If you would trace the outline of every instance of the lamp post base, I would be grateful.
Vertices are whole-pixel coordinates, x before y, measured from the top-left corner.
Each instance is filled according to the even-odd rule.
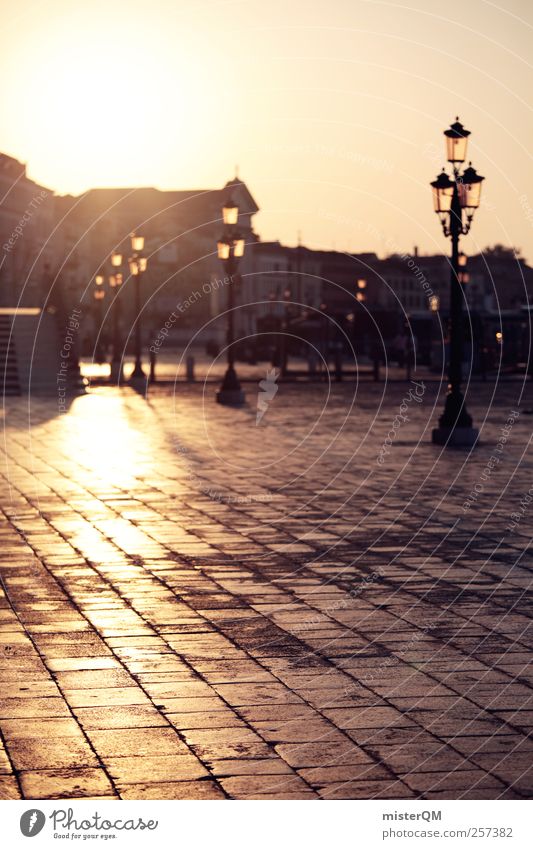
[[[110,382],[119,384],[123,382],[123,372],[122,365],[121,361],[112,361],[110,369]]]
[[[432,442],[438,445],[456,447],[472,447],[476,444],[479,437],[479,432],[476,428],[470,427],[444,427],[440,427],[432,430]]]
[[[235,371],[234,367],[230,365],[227,370],[220,390],[217,392],[216,399],[218,403],[230,406],[242,406],[245,402],[245,395],[241,388],[241,386]]]
[[[221,404],[229,406],[242,406],[245,402],[245,393],[241,390],[229,390],[222,388],[216,393],[216,401]]]
[[[432,442],[439,445],[455,447],[473,447],[478,440],[479,432],[473,425],[472,418],[467,411],[463,393],[456,387],[450,387],[446,397],[444,411],[439,420],[439,427],[434,429],[432,433]]]
[[[137,362],[130,376],[130,380],[146,380],[146,375],[143,369],[141,364]]]

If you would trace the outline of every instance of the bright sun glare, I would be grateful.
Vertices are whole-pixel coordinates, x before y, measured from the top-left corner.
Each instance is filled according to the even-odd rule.
[[[171,52],[161,33],[157,39],[139,23],[128,25],[122,20],[102,29],[101,21],[72,18],[65,22],[63,29],[57,28],[26,47],[27,61],[19,69],[18,76],[22,84],[17,96],[17,110],[21,114],[27,136],[31,138],[38,134],[40,155],[43,161],[58,163],[61,183],[77,191],[96,185],[132,185],[148,157],[155,162],[164,161],[172,147],[183,155],[192,155],[195,143],[193,135],[205,129],[201,106],[206,100],[207,81],[198,62],[190,57],[185,49]],[[193,134],[183,132],[183,127],[194,128]]]

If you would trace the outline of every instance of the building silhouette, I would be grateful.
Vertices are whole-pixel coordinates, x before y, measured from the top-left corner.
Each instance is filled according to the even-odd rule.
[[[323,346],[336,345],[337,332],[360,352],[370,353],[376,342],[398,348],[402,337],[412,336],[424,360],[436,359],[431,338],[437,321],[441,337],[445,335],[449,305],[450,264],[444,255],[422,255],[416,250],[379,257],[374,253],[355,253],[311,249],[303,245],[288,246],[276,241],[262,242],[253,225],[259,206],[244,181],[235,178],[219,188],[182,191],[163,191],[153,188],[92,189],[76,197],[57,195],[28,178],[24,164],[0,153],[0,233],[2,248],[0,275],[0,306],[37,306],[64,314],[73,308],[80,309],[80,343],[85,354],[90,355],[97,330],[97,318],[105,324],[112,298],[109,290],[100,315],[93,300],[95,275],[111,276],[110,256],[114,251],[123,254],[123,284],[118,295],[124,329],[131,328],[134,318],[133,284],[127,265],[132,231],[144,235],[148,267],[142,282],[142,321],[145,345],[176,309],[179,318],[173,324],[167,345],[185,345],[192,337],[201,345],[221,346],[225,337],[224,313],[227,294],[223,267],[217,256],[216,243],[222,232],[221,207],[230,196],[239,207],[239,229],[247,245],[236,280],[236,332],[248,349],[254,336],[290,330],[289,334]],[[498,353],[505,322],[505,339],[516,331],[522,340],[527,334],[533,271],[512,249],[496,246],[467,259],[463,274],[470,333],[477,345]],[[507,348],[513,358],[522,361],[525,342]]]

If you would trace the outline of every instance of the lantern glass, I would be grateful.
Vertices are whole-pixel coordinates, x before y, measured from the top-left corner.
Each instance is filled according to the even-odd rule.
[[[224,224],[232,226],[237,224],[238,218],[238,207],[230,198],[224,205],[222,209],[223,220]]]
[[[457,118],[455,122],[445,132],[447,157],[448,161],[455,165],[464,162],[466,158],[467,144],[470,132],[464,128]]]
[[[139,271],[141,272],[145,272],[147,268],[147,263],[148,261],[146,257],[140,257],[138,263],[139,261]]]
[[[120,267],[122,264],[122,255],[117,253],[113,253],[111,257],[111,265],[116,268]]]
[[[235,240],[234,245],[234,256],[238,258],[242,257],[244,254],[245,244],[244,239],[240,239]]]
[[[450,211],[453,197],[453,189],[445,188],[437,188],[433,187],[433,199],[435,212],[439,213],[446,213]]]
[[[228,242],[221,240],[219,240],[217,244],[218,258],[221,260],[225,260],[229,259],[230,253],[230,246]]]
[[[431,183],[433,194],[434,208],[436,213],[441,214],[450,212],[452,203],[455,184],[443,170],[436,180]]]
[[[95,281],[96,285],[99,286],[103,285],[104,281],[104,276],[100,274],[98,274],[97,276],[96,274]]]
[[[478,208],[480,204],[482,178],[469,182],[463,181],[459,186],[459,194],[461,207],[470,210],[474,210]]]
[[[137,276],[139,272],[139,264],[137,260],[135,259],[130,259],[129,264],[130,273],[134,276]]]
[[[460,163],[464,162],[466,158],[467,142],[467,137],[446,137],[447,158],[450,163]]]
[[[132,250],[136,253],[143,251],[145,242],[145,237],[133,234],[131,236],[131,244]]]

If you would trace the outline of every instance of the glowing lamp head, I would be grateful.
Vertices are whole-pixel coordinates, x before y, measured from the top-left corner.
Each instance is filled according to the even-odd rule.
[[[139,271],[141,272],[145,272],[147,268],[148,261],[146,257],[140,257],[138,261],[139,267]]]
[[[145,242],[145,238],[134,233],[131,236],[131,245],[132,249],[135,253],[139,253],[143,251]]]
[[[477,173],[469,162],[469,167],[465,169],[459,187],[459,195],[461,207],[469,211],[473,211],[479,207],[481,194],[481,184],[485,178]]]
[[[230,255],[230,245],[227,241],[223,240],[218,240],[217,246],[218,258],[223,261],[229,259]]]
[[[238,214],[239,212],[238,207],[231,198],[228,198],[223,207],[222,210],[223,221],[225,225],[232,226],[236,225],[238,220]]]
[[[122,264],[122,255],[118,253],[113,253],[111,257],[111,265],[115,268],[119,268]]]
[[[446,140],[447,158],[449,162],[455,165],[464,162],[466,158],[467,142],[470,133],[459,121],[458,116],[455,122],[444,133]]]
[[[122,273],[117,273],[115,274],[110,276],[109,279],[109,283],[111,288],[117,288],[121,285],[123,281],[123,277]]]
[[[450,212],[455,184],[449,177],[444,170],[438,176],[436,180],[431,183],[433,191],[434,208],[436,213],[441,214]]]
[[[104,276],[101,274],[97,274],[95,277],[95,284],[98,286],[102,286],[104,282]]]
[[[438,296],[434,295],[429,299],[429,304],[431,312],[438,312],[440,307],[440,301]]]
[[[129,269],[132,276],[137,276],[139,273],[140,268],[139,267],[139,263],[137,259],[130,259],[129,264]]]
[[[367,281],[364,279],[360,279],[357,281],[357,285],[358,289],[365,289],[367,285]]]
[[[459,255],[458,259],[458,263],[460,267],[465,267],[467,263],[467,256],[462,252],[460,252]]]
[[[244,239],[239,238],[234,241],[234,255],[236,258],[240,258],[244,255],[245,245]]]
[[[95,300],[102,300],[105,296],[105,291],[101,289],[96,289],[94,292],[94,296]]]

